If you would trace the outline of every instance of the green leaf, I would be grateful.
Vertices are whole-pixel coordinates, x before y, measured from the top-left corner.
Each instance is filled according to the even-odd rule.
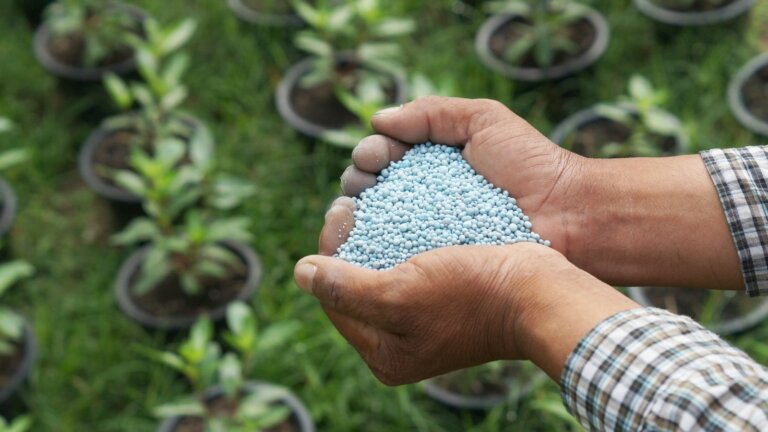
[[[332,46],[326,41],[317,38],[314,33],[304,31],[297,34],[294,40],[296,47],[309,53],[321,57],[332,56],[334,51]]]
[[[166,33],[162,43],[162,50],[163,54],[173,52],[188,42],[196,31],[197,25],[195,20],[191,19],[186,19],[172,28]]]
[[[415,21],[411,19],[389,18],[391,19],[386,19],[376,25],[372,30],[372,34],[381,37],[394,37],[403,36],[412,33],[416,27]]]
[[[179,351],[186,361],[193,364],[202,362],[209,350],[213,335],[213,324],[209,318],[204,317],[197,320],[193,325],[191,329],[187,340],[182,345]]]
[[[30,416],[26,415],[15,418],[10,426],[6,432],[26,432],[31,429],[32,424],[32,420]]]
[[[215,208],[221,210],[230,210],[242,204],[245,199],[254,195],[256,191],[255,185],[246,180],[229,176],[219,176],[214,180],[213,187],[213,196],[210,197],[210,204]]]
[[[143,347],[139,347],[138,350],[140,354],[155,362],[169,367],[175,370],[183,373],[187,369],[188,365],[182,357],[174,353],[162,351]]]
[[[189,143],[189,154],[192,164],[202,170],[207,171],[212,165],[215,159],[214,156],[214,148],[213,139],[206,128],[200,128],[195,130],[195,133],[193,134]]]
[[[633,116],[631,111],[617,105],[609,104],[599,104],[594,107],[596,113],[600,116],[613,121],[624,124],[631,124],[633,121]]]
[[[681,130],[681,126],[676,117],[671,114],[661,110],[653,109],[646,113],[643,119],[649,130],[658,134],[668,136],[678,134]]]
[[[179,54],[172,56],[169,61],[162,74],[163,81],[170,87],[175,87],[179,84],[184,73],[187,69],[190,63],[190,57],[185,53],[179,53]]]
[[[211,244],[204,246],[201,250],[201,255],[207,259],[215,260],[222,263],[231,264],[239,262],[240,258],[237,254],[228,248],[220,244]]]
[[[126,245],[137,244],[141,242],[153,240],[161,235],[160,229],[154,220],[144,217],[134,219],[125,229],[111,237],[111,242],[116,245]]]
[[[3,151],[0,155],[0,171],[3,171],[14,166],[21,164],[29,158],[29,153],[28,149],[19,148],[17,149],[10,149]]]
[[[177,138],[165,138],[157,143],[155,150],[155,158],[167,168],[171,169],[175,167],[179,164],[186,154],[187,148],[187,144]]]
[[[111,98],[120,109],[127,110],[133,105],[133,97],[126,83],[116,75],[112,73],[108,73],[104,79],[104,84]]]
[[[312,5],[305,1],[297,1],[293,0],[291,3],[296,14],[306,22],[312,26],[316,26],[319,22],[319,14],[317,10]]]
[[[251,223],[251,219],[248,217],[231,217],[229,218],[216,220],[209,226],[207,239],[212,242],[224,240],[233,240],[248,241],[251,237],[248,228]]]
[[[133,172],[124,170],[122,171],[118,171],[113,174],[113,179],[118,186],[136,195],[141,197],[145,196],[147,192],[147,188],[141,176]]]
[[[257,352],[262,353],[279,347],[288,343],[301,328],[301,324],[297,321],[292,320],[290,321],[282,321],[271,325],[262,331],[259,336],[255,350]]]
[[[29,277],[34,273],[34,267],[28,262],[21,260],[17,260],[1,264],[0,266],[0,296],[2,296],[9,288],[22,279]]]
[[[219,382],[226,398],[232,399],[236,397],[240,391],[243,384],[242,365],[237,356],[232,353],[228,353],[223,358],[219,366],[218,372]]]
[[[138,295],[143,295],[153,288],[171,273],[171,269],[170,262],[167,253],[164,249],[157,247],[151,247],[146,255],[141,268],[140,277],[133,287],[133,291]]]
[[[642,76],[637,74],[631,76],[629,83],[629,93],[632,98],[636,100],[644,100],[653,98],[654,94],[653,88],[649,80]]]
[[[13,122],[9,119],[4,117],[0,117],[0,133],[8,132],[9,131],[13,129]]]
[[[195,274],[188,272],[180,275],[180,280],[183,290],[185,294],[193,296],[200,295],[203,290],[202,284]]]
[[[247,329],[253,330],[256,326],[255,318],[250,307],[248,307],[243,301],[237,301],[228,306],[226,313],[226,317],[228,328],[236,335],[243,333]]]
[[[252,416],[253,413],[248,410],[251,405],[246,403],[244,407],[242,405],[239,413],[241,417],[248,418],[253,418],[256,422],[256,427],[260,430],[268,429],[285,421],[291,415],[291,410],[286,406],[270,406],[266,412],[257,416]]]
[[[19,341],[22,337],[24,322],[23,318],[18,314],[10,309],[2,307],[4,308],[0,308],[0,335],[3,335],[0,339],[14,341]]]
[[[163,96],[161,100],[161,106],[167,111],[173,110],[177,108],[185,101],[188,96],[188,89],[184,86],[178,86],[168,93]]]
[[[182,400],[167,404],[160,405],[153,410],[154,415],[158,417],[163,418],[182,416],[204,416],[206,412],[205,408],[199,400],[195,398],[187,398]]]

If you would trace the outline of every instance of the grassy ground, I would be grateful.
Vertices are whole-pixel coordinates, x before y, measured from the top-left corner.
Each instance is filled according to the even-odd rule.
[[[132,1],[166,22],[191,14],[202,24],[191,48],[196,59],[188,77],[193,94],[188,109],[209,123],[215,134],[223,168],[249,177],[258,187],[258,194],[243,211],[254,219],[255,248],[261,254],[266,268],[265,278],[254,303],[264,323],[296,317],[306,325],[288,349],[263,356],[259,377],[289,386],[307,403],[321,430],[345,431],[460,430],[563,430],[572,424],[559,405],[558,387],[552,383],[536,391],[529,399],[498,408],[484,418],[454,413],[427,399],[417,385],[392,389],[379,385],[350,346],[333,329],[313,300],[301,294],[291,279],[293,262],[314,250],[325,207],[338,190],[337,179],[348,159],[347,152],[306,141],[282,122],[273,108],[272,95],[282,72],[302,56],[290,46],[290,31],[253,28],[237,21],[221,0],[200,0],[186,3],[140,0]],[[99,89],[67,88],[40,69],[31,53],[32,29],[9,1],[0,2],[0,112],[16,121],[18,130],[0,139],[3,146],[22,145],[33,149],[33,159],[24,167],[5,174],[20,196],[21,208],[11,238],[12,253],[36,264],[37,275],[5,299],[32,319],[41,345],[40,357],[22,397],[37,421],[35,431],[152,431],[158,422],[149,414],[153,405],[184,393],[185,387],[176,376],[137,355],[135,346],[165,347],[174,338],[144,331],[116,311],[111,290],[116,269],[129,251],[108,246],[108,238],[119,224],[110,208],[84,187],[75,170],[78,147],[109,107]],[[554,84],[518,85],[483,68],[473,55],[472,38],[483,16],[460,18],[440,5],[451,2],[399,2],[393,7],[418,17],[421,27],[413,43],[406,43],[410,67],[439,82],[452,82],[457,96],[498,98],[546,132],[569,113],[624,92],[626,78],[639,71],[670,93],[669,110],[679,114],[694,137],[692,150],[758,144],[760,139],[741,129],[729,112],[724,99],[728,77],[755,52],[768,49],[768,3],[762,1],[750,18],[707,29],[675,30],[654,25],[625,1],[600,0],[596,6],[609,17],[614,36],[605,58],[589,72]],[[734,341],[765,364],[768,360],[768,323]]]

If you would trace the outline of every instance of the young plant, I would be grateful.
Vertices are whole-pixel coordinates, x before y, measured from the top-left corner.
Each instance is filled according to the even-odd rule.
[[[129,35],[136,36],[139,25],[135,16],[129,10],[120,7],[109,1],[103,0],[58,0],[47,8],[45,12],[45,24],[50,30],[53,37],[68,39],[70,43],[82,43],[83,50],[81,61],[84,66],[93,67],[104,64],[114,55],[130,48],[125,41]]]
[[[506,48],[502,55],[507,62],[514,65],[520,65],[531,59],[539,67],[551,67],[560,54],[573,54],[579,50],[580,46],[572,39],[572,32],[568,31],[568,26],[576,22],[584,17],[588,9],[571,0],[524,0],[492,2],[488,8],[494,11],[508,13],[512,13],[525,19],[524,21],[514,21],[510,23],[510,31],[518,37]]]
[[[409,34],[415,29],[415,23],[412,19],[389,17],[385,11],[385,4],[382,0],[342,1],[319,1],[314,5],[304,0],[294,0],[293,5],[298,15],[309,24],[309,29],[299,32],[295,39],[295,45],[313,56],[314,60],[311,72],[302,79],[301,84],[307,88],[326,82],[350,90],[354,89],[361,74],[368,74],[380,78],[380,71],[395,74],[401,73],[402,69],[401,63],[402,49],[393,39]],[[342,54],[347,54],[350,58],[343,58]]]
[[[605,158],[634,156],[647,157],[662,156],[664,151],[660,146],[660,141],[666,138],[675,137],[681,132],[681,126],[674,116],[659,107],[665,102],[667,97],[664,91],[655,90],[647,79],[639,75],[634,75],[629,79],[628,96],[621,96],[617,103],[609,104],[605,103],[597,105],[596,110],[599,115],[627,126],[630,130],[630,137],[623,143],[611,142],[602,146],[598,155]]]
[[[6,420],[4,417],[0,416],[0,432],[26,432],[31,430],[32,422],[31,418],[25,414],[24,416],[20,416],[11,421]]]
[[[8,307],[0,306],[0,356],[6,356],[14,353],[17,345],[23,335],[23,330],[24,322],[20,315]],[[0,264],[0,296],[19,281],[30,276],[34,273],[34,269],[31,264],[20,260]]]
[[[157,143],[170,138],[190,139],[196,131],[189,123],[184,121],[180,115],[179,108],[188,96],[188,91],[182,82],[182,78],[189,65],[189,55],[178,50],[190,40],[196,29],[195,21],[188,19],[166,28],[161,27],[154,19],[146,19],[144,23],[145,39],[134,36],[127,38],[135,50],[137,62],[142,81],[128,83],[114,74],[108,74],[104,80],[105,87],[116,105],[125,112],[105,120],[104,125],[109,129],[128,129],[134,132],[136,145],[153,150]],[[139,110],[133,110],[137,104]]]
[[[227,310],[227,320],[229,329],[224,338],[234,351],[225,353],[219,344],[213,340],[213,326],[209,319],[203,318],[192,327],[189,337],[176,352],[164,352],[146,349],[142,351],[151,358],[180,372],[188,379],[196,395],[155,408],[155,414],[161,417],[188,416],[201,418],[205,423],[206,431],[249,432],[258,432],[279,424],[289,417],[290,409],[280,403],[287,391],[276,387],[264,387],[250,393],[246,379],[251,376],[255,358],[260,354],[283,344],[292,336],[299,324],[292,322],[274,325],[259,333],[252,310],[243,303],[234,303]],[[227,409],[214,410],[212,404],[216,402],[207,391],[219,388]]]

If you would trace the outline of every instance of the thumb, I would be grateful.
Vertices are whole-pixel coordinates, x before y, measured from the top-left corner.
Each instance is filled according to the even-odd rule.
[[[502,120],[516,117],[508,108],[499,102],[488,99],[471,99],[431,96],[420,98],[401,107],[388,109],[378,112],[372,119],[372,126],[379,133],[407,143],[416,144],[428,141],[448,145],[463,145],[475,134],[493,124]]]
[[[294,272],[294,277],[300,288],[318,298],[323,306],[340,313],[358,319],[368,321],[376,321],[381,314],[381,296],[391,284],[391,272],[371,270],[354,265],[340,259],[317,255],[302,258],[296,265]]]

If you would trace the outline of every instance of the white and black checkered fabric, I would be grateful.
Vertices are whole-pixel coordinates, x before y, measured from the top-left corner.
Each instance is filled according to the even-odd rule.
[[[734,149],[719,149],[704,151],[701,155],[715,185],[726,216],[739,257],[747,293],[751,296],[768,295],[768,146],[754,146]]]
[[[642,308],[619,313],[601,323],[582,340],[567,361],[561,380],[563,400],[569,410],[589,431],[768,431],[768,370],[690,319],[658,309]]]

